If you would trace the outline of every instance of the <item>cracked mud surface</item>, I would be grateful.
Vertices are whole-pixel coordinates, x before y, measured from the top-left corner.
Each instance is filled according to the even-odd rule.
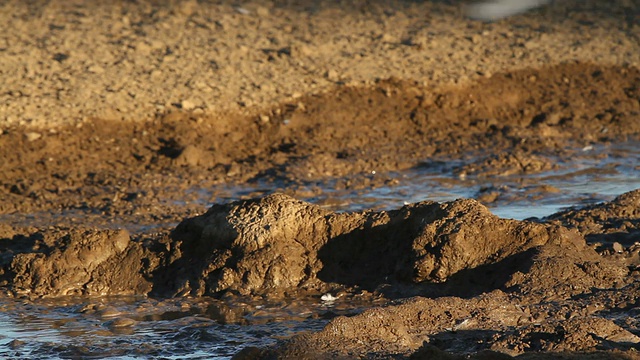
[[[640,28],[637,1],[564,1],[534,13],[490,24],[462,19],[459,1],[223,2],[186,1],[82,2],[5,2],[0,6],[3,30],[0,40],[0,160],[0,281],[3,314],[15,312],[14,298],[35,306],[41,301],[90,301],[72,312],[79,317],[102,313],[113,297],[141,297],[133,311],[100,317],[114,337],[161,319],[194,315],[225,326],[306,318],[323,320],[269,345],[243,343],[227,351],[239,358],[461,358],[637,358],[640,347],[640,227],[640,192],[619,190],[617,198],[523,221],[499,218],[485,206],[515,196],[536,207],[541,196],[553,197],[559,189],[535,182],[537,174],[561,174],[575,162],[637,158],[640,139]],[[469,199],[421,202],[383,209],[346,211],[341,206],[361,190],[402,187],[404,171],[444,168],[451,179],[447,187],[465,186],[463,180],[492,182]],[[72,345],[52,350],[65,357],[91,354],[169,356],[153,349],[88,350]],[[336,295],[335,308],[309,315],[307,301],[328,293]],[[501,184],[515,175],[535,194],[504,191]],[[270,302],[286,303],[284,314],[268,312]],[[16,356],[24,347],[17,339],[4,345]],[[640,169],[632,164],[626,171],[630,185]],[[601,149],[624,143],[613,155]],[[165,315],[153,314],[152,306],[164,309]],[[603,171],[620,171],[615,162]]]

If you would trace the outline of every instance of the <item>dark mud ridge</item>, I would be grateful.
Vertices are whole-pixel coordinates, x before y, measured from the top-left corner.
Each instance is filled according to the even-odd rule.
[[[155,296],[256,296],[261,298],[348,293],[371,293],[397,300],[382,308],[374,308],[354,317],[336,317],[321,332],[296,336],[270,349],[244,349],[237,358],[288,358],[369,357],[456,358],[456,354],[475,353],[475,358],[507,358],[511,355],[569,351],[578,358],[586,352],[597,358],[634,358],[640,349],[640,190],[621,195],[613,201],[582,209],[564,211],[538,222],[500,219],[475,200],[460,200],[444,203],[422,202],[386,212],[334,213],[282,194],[212,206],[205,214],[184,220],[172,232],[133,236],[124,230],[67,229],[58,227],[41,230],[0,225],[1,285],[6,296],[31,298],[75,295],[92,296],[136,294]]]

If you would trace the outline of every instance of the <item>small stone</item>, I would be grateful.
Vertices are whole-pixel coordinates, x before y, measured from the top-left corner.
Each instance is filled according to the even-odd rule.
[[[99,74],[104,73],[104,68],[98,65],[92,65],[87,69],[90,73]]]
[[[197,10],[199,6],[197,1],[195,0],[189,0],[181,2],[181,4],[178,8],[178,12],[183,15],[186,16],[190,16],[194,14]]]
[[[303,56],[307,57],[312,56],[314,52],[313,49],[308,46],[304,44],[299,44],[301,45],[296,45],[293,49],[295,56]]]
[[[128,246],[130,242],[130,235],[128,231],[123,229],[120,229],[115,232],[112,237],[111,240],[119,253],[123,252]]]
[[[332,69],[326,72],[326,78],[332,81],[334,81],[338,80],[338,72]]]
[[[176,159],[176,163],[181,166],[197,166],[203,164],[203,159],[205,155],[203,151],[193,145],[187,145],[182,151],[180,155]]]
[[[261,17],[268,17],[270,14],[269,9],[265,7],[259,6],[258,6],[255,11],[258,16]]]
[[[275,88],[273,84],[269,83],[266,83],[259,85],[260,90],[262,90],[266,92],[271,92],[275,91]]]
[[[106,324],[110,328],[115,328],[130,327],[138,323],[134,320],[129,318],[119,318],[111,321]]]
[[[618,253],[622,253],[624,251],[624,247],[618,242],[614,242],[612,246],[614,251]]]
[[[270,117],[267,115],[260,115],[260,121],[264,123],[266,123],[270,121]]]
[[[384,43],[394,43],[399,41],[395,38],[395,37],[388,33],[385,33],[380,36],[379,40]]]
[[[152,50],[151,46],[142,41],[140,41],[136,46],[136,52],[141,55],[144,56],[146,56],[150,54]]]
[[[181,108],[185,110],[192,110],[197,107],[196,106],[195,102],[191,100],[183,100],[181,103]]]
[[[236,12],[243,15],[247,15],[251,13],[248,9],[239,6],[234,8]]]
[[[122,315],[122,312],[114,307],[108,306],[106,307],[101,309],[97,312],[100,317],[104,319],[109,318],[113,318],[118,317]]]
[[[238,175],[240,172],[240,167],[236,162],[232,162],[227,171],[226,176],[231,177]]]
[[[337,300],[337,297],[334,297],[331,293],[327,293],[321,296],[321,300],[324,302],[333,302]]]
[[[25,133],[25,135],[28,141],[34,141],[39,139],[43,136],[39,133],[35,132],[27,132],[29,133]]]
[[[24,341],[17,339],[15,339],[13,340],[7,344],[10,349],[15,350],[20,348],[25,345],[25,343]]]

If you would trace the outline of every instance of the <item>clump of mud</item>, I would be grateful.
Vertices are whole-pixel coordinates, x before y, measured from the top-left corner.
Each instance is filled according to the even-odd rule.
[[[467,295],[495,288],[521,286],[536,281],[523,274],[541,270],[540,278],[572,263],[592,267],[597,276],[572,283],[573,293],[601,284],[600,277],[621,280],[627,272],[625,268],[602,261],[578,233],[559,226],[502,219],[491,214],[486,207],[473,200],[462,200],[445,203],[423,202],[387,212],[332,213],[316,206],[276,194],[261,199],[212,207],[206,214],[183,222],[173,231],[172,252],[184,255],[170,265],[172,278],[177,274],[184,276],[182,284],[176,284],[175,292],[196,295],[210,295],[229,290],[244,295],[262,295],[284,290],[307,289],[324,291],[328,283],[374,291],[401,291],[393,285],[410,287],[416,295],[421,285],[426,293],[454,293]],[[445,290],[446,286],[437,286],[453,278],[457,282],[467,282],[469,286]],[[546,269],[535,269],[533,257],[545,260]]]

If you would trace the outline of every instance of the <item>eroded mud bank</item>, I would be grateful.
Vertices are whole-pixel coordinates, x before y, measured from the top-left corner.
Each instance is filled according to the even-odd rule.
[[[377,212],[334,213],[281,194],[275,194],[262,198],[212,206],[205,214],[185,220],[169,233],[131,237],[127,231],[52,228],[43,230],[3,227],[4,287],[10,294],[31,296],[157,294],[167,295],[218,296],[228,292],[232,294],[275,297],[302,290],[318,293],[329,291],[331,287],[384,292],[391,297],[409,294],[470,296],[495,289],[516,289],[530,296],[534,293],[551,298],[575,295],[594,287],[620,286],[628,281],[629,269],[638,266],[638,246],[629,242],[611,242],[601,237],[597,244],[587,243],[584,236],[594,235],[580,232],[580,225],[589,225],[592,219],[583,215],[577,226],[573,211],[553,215],[554,223],[510,220],[496,217],[484,206],[473,200],[459,200],[445,203],[425,202],[405,206],[397,210]],[[623,212],[629,214],[621,224],[600,220],[611,232],[614,227],[631,238],[636,237],[639,191],[620,196],[612,202],[581,211],[601,214]],[[565,271],[573,267],[583,271]],[[594,251],[595,245],[605,256]]]
[[[517,221],[498,218],[473,199],[443,203],[423,202],[386,212],[334,213],[281,194],[213,206],[205,214],[185,220],[170,233],[131,237],[127,232],[52,228],[44,230],[2,227],[2,289],[9,296],[50,297],[69,295],[90,295],[145,294],[167,296],[254,296],[270,298],[312,294],[369,292],[390,298],[418,297],[349,318],[338,317],[319,333],[297,336],[274,349],[245,351],[263,356],[311,356],[417,354],[429,353],[435,348],[456,353],[490,349],[514,355],[532,351],[589,351],[607,349],[633,353],[640,344],[638,323],[631,318],[621,323],[615,316],[618,312],[638,312],[640,273],[640,244],[603,236],[593,238],[595,228],[606,228],[600,234],[624,234],[624,239],[636,239],[640,232],[640,190],[622,195],[613,201],[577,211],[559,213],[542,222]]]

